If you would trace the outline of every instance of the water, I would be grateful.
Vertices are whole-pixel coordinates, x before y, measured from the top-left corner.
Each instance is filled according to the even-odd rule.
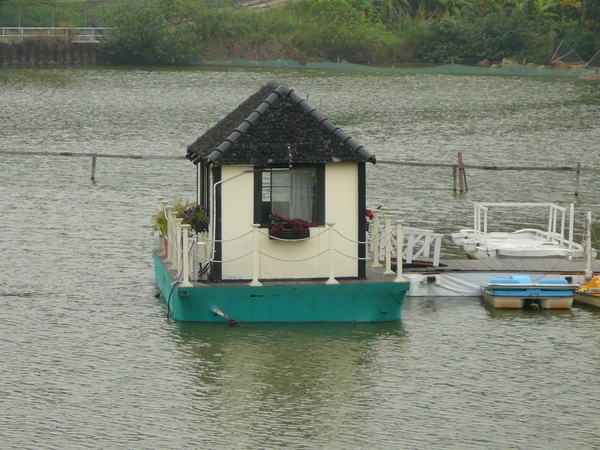
[[[98,159],[95,183],[90,182],[91,162],[88,158],[0,155],[0,341],[0,446],[4,449],[122,448],[301,449],[586,449],[600,447],[599,399],[594,393],[600,365],[600,311],[580,307],[567,311],[492,311],[477,298],[408,299],[399,323],[360,325],[253,325],[240,328],[171,322],[154,294],[149,217],[155,212],[155,195],[193,197],[195,176],[188,161]],[[597,84],[582,81],[450,76],[387,76],[285,71],[241,70],[72,68],[0,69],[0,150],[157,155],[183,155],[187,145],[269,80],[276,79],[294,88],[381,159],[454,163],[459,150],[471,164],[553,166],[593,165],[598,152],[600,97]],[[469,171],[469,193],[453,195],[451,170],[376,165],[368,168],[368,203],[399,215],[409,224],[447,233],[470,223],[471,201],[550,201],[565,205],[575,200],[579,219],[589,210],[598,216],[598,174],[584,173],[579,198],[573,198],[574,174]],[[506,217],[507,223],[535,218]]]

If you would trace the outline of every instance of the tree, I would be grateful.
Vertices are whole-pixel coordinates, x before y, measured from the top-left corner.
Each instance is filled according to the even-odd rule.
[[[189,13],[175,0],[158,0],[158,1],[142,5],[126,6],[121,8],[115,13],[111,25],[116,28],[112,33],[103,39],[101,43],[101,50],[109,62],[128,64],[164,64],[169,65],[182,64],[197,56],[200,46],[200,38],[197,27]]]

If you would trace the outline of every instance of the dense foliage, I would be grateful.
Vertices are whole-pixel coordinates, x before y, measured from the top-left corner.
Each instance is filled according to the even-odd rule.
[[[85,12],[86,20],[94,18],[101,26],[119,27],[101,46],[110,62],[145,64],[182,64],[194,59],[242,59],[343,60],[357,63],[448,62],[473,64],[486,59],[493,62],[508,57],[527,62],[548,63],[556,39],[563,39],[577,51],[584,60],[589,60],[600,48],[600,0],[454,0],[289,0],[267,8],[241,8],[238,0],[145,0],[141,2],[126,3],[121,0],[89,3],[76,11]],[[0,8],[26,4],[35,8],[52,5],[52,1],[32,2],[0,0]],[[22,26],[44,26],[38,20]],[[20,20],[28,16],[19,9]]]
[[[111,24],[115,29],[105,38],[101,42],[101,48],[109,62],[120,63],[145,64],[162,64],[167,65],[184,63],[198,54],[200,39],[198,27],[192,21],[188,21],[187,11],[175,2],[167,1],[162,1],[155,4],[144,4],[140,6],[125,6],[116,14]]]

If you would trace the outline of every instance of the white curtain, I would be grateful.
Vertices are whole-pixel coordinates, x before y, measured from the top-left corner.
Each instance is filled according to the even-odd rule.
[[[312,223],[313,219],[312,214],[313,210],[316,176],[314,169],[294,169],[290,171],[290,196],[291,198],[290,213],[291,218],[299,218],[307,220]]]

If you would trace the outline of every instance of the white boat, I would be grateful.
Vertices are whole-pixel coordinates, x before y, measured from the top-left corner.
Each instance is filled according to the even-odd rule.
[[[468,257],[476,259],[507,258],[562,258],[566,257],[581,258],[585,257],[585,251],[582,245],[573,241],[573,207],[571,207],[569,230],[570,236],[565,238],[565,224],[566,208],[550,203],[484,203],[474,202],[474,227],[470,229],[462,229],[458,232],[451,235],[454,244],[462,246]],[[530,210],[534,208],[548,208],[548,228],[544,230],[529,228],[508,232],[488,232],[488,212],[491,207],[504,208],[519,208],[525,210]]]
[[[536,282],[526,275],[514,275],[506,279],[495,279],[481,286],[483,298],[496,308],[520,308],[532,306],[544,309],[571,308],[574,297],[574,291],[579,288],[579,285],[569,283],[565,280],[555,279],[542,279]]]

